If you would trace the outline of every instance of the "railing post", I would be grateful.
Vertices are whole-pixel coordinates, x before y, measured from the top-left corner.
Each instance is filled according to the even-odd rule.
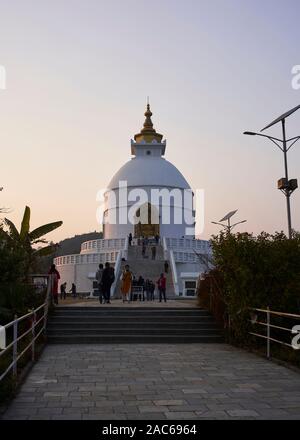
[[[17,377],[17,364],[18,348],[18,344],[17,340],[18,336],[18,326],[17,315],[14,316],[13,333],[13,376]]]
[[[47,321],[48,309],[49,305],[48,307],[48,300],[46,299],[45,305],[43,309],[43,317],[44,315],[43,323],[44,333],[45,335],[47,325]]]
[[[267,358],[270,359],[270,309],[268,305],[267,310]]]
[[[36,317],[36,313],[33,309],[32,322],[32,362],[34,362],[35,358],[35,331]]]

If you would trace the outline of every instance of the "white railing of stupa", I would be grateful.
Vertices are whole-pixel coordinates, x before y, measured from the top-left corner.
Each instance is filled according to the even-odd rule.
[[[125,243],[124,248],[122,252],[123,255],[122,256],[126,261],[128,258],[128,252],[129,242],[129,238],[128,236],[125,240]]]
[[[201,240],[185,238],[170,238],[166,237],[166,244],[168,249],[183,250],[191,249],[191,251],[195,250],[197,252],[205,253],[210,252],[211,247],[209,242],[205,240]]]
[[[169,258],[169,253],[167,244],[166,237],[163,237],[162,244],[163,246],[164,260],[168,260]]]
[[[115,280],[112,286],[111,287],[111,295],[113,296],[115,295],[118,282],[120,275],[122,264],[122,259],[123,259],[127,260],[128,256],[129,237],[128,239],[128,236],[125,240],[125,244],[124,247],[118,254],[114,268],[115,274]]]
[[[87,241],[81,244],[81,253],[85,254],[88,253],[95,253],[100,252],[104,250],[123,250],[125,246],[126,242],[126,238],[121,238],[117,239],[100,239]]]
[[[111,287],[111,295],[114,296],[116,291],[116,289],[120,275],[120,271],[122,263],[122,252],[119,252],[114,269],[115,273],[115,278],[114,282]]]
[[[179,288],[178,281],[177,270],[174,253],[173,254],[173,250],[170,250],[169,253],[169,261],[170,261],[172,277],[175,294],[177,297],[179,294]]]
[[[117,261],[118,254],[122,253],[120,249],[120,251],[107,252],[95,253],[80,254],[70,255],[57,257],[54,259],[54,263],[57,267],[67,265],[88,264],[94,264],[92,263],[98,264],[107,262],[114,263]]]
[[[163,247],[168,250],[169,254],[172,250],[175,262],[180,263],[195,263],[199,261],[197,254],[206,255],[211,255],[211,247],[209,242],[205,240],[200,240],[185,238],[171,238],[165,237]]]
[[[193,252],[194,253],[189,252],[185,252],[181,251],[170,250],[170,252],[172,252],[174,256],[175,261],[178,262],[189,263],[187,262],[194,263],[198,261],[198,259],[197,255]]]

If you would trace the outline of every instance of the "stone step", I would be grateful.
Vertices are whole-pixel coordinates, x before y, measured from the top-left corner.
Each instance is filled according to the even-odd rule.
[[[131,327],[140,328],[156,328],[158,327],[162,329],[166,328],[173,329],[180,329],[191,328],[195,329],[210,328],[216,328],[216,324],[212,321],[190,322],[181,322],[175,321],[171,322],[155,321],[148,320],[131,322],[132,321],[125,322],[113,321],[107,322],[91,321],[83,322],[79,322],[75,320],[64,322],[52,320],[48,324],[48,328],[50,329],[54,328],[63,330],[69,328],[89,328],[102,329],[118,327],[125,328],[133,328]]]
[[[108,343],[125,344],[139,344],[158,343],[156,344],[166,343],[171,344],[186,343],[190,344],[195,343],[220,343],[224,342],[223,336],[219,334],[203,335],[132,335],[123,333],[116,335],[102,335],[92,334],[87,336],[82,334],[62,335],[57,335],[49,337],[48,342],[52,344],[104,344]]]
[[[120,311],[112,312],[104,310],[102,311],[78,311],[80,312],[72,311],[68,312],[66,311],[55,313],[55,316],[68,316],[85,317],[83,316],[94,317],[117,316],[122,317],[133,316],[131,317],[137,316],[137,317],[141,316],[143,317],[148,316],[155,317],[153,316],[162,317],[166,316],[183,317],[195,317],[202,318],[200,317],[212,316],[205,312],[176,312],[158,311],[160,312],[154,311],[148,311],[144,309],[136,309],[134,310],[132,309],[125,312]]]
[[[122,320],[112,321],[92,322],[88,320],[79,322],[75,320],[61,321],[55,320],[48,322],[48,328],[60,328],[62,327],[66,329],[70,327],[84,328],[88,327],[93,328],[109,328],[113,327],[124,328],[130,328],[135,325],[140,328],[146,326],[153,328],[180,328],[178,329],[193,328],[200,331],[203,328],[210,327],[217,328],[213,320],[206,320],[199,323],[194,321],[194,322],[183,321],[179,323],[173,320],[166,320],[165,322],[159,321],[151,321],[149,320],[145,321],[141,320],[137,321],[128,320],[126,321]]]
[[[156,259],[152,261],[151,254],[151,246],[147,246],[146,254],[150,258],[143,258],[142,253],[142,246],[132,246],[128,248],[128,253],[127,262],[122,262],[121,269],[121,273],[124,268],[126,264],[129,264],[131,272],[138,278],[141,275],[145,280],[149,279],[156,283],[161,273],[164,272],[164,253],[162,245],[156,245]],[[166,276],[167,280],[166,284],[167,298],[170,299],[175,298],[174,288],[171,273],[170,275],[170,271]],[[115,293],[115,298],[121,298],[120,286],[121,284],[118,278]],[[156,298],[157,296],[157,288],[156,290]]]
[[[47,329],[48,342],[53,343],[137,343],[180,343],[223,342],[223,336],[221,331],[215,323],[211,315],[205,310],[199,308],[159,307],[111,307],[107,306],[91,307],[77,307],[58,307],[49,319]]]
[[[163,328],[159,327],[159,328],[148,327],[140,328],[135,327],[127,328],[122,328],[121,326],[117,327],[87,328],[80,328],[80,335],[120,335],[124,334],[131,335],[195,335],[200,330],[196,328],[168,328],[170,327]],[[69,335],[78,334],[79,329],[76,327],[61,328],[59,327],[48,327],[47,334],[49,336],[55,336],[60,334],[65,335]],[[220,334],[220,332],[214,327],[212,328],[201,328],[201,335]]]
[[[120,312],[125,313],[129,311],[137,311],[143,313],[156,311],[157,312],[176,312],[180,313],[184,312],[193,313],[205,313],[209,314],[208,311],[199,307],[173,307],[168,305],[166,308],[151,306],[143,308],[144,307],[134,307],[133,305],[127,306],[127,303],[123,306],[119,307],[110,307],[105,305],[101,307],[100,303],[98,307],[90,306],[92,307],[84,306],[60,306],[55,308],[55,314],[61,311],[70,313],[71,311],[75,312],[80,311],[88,311],[93,312],[95,311],[103,313],[111,313]]]

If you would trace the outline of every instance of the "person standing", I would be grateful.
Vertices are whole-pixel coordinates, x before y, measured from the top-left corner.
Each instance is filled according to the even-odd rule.
[[[151,279],[150,284],[150,290],[151,294],[150,299],[152,301],[154,301],[155,297],[155,285],[153,281]]]
[[[48,274],[51,275],[50,283],[52,283],[52,287],[51,292],[53,300],[56,305],[58,305],[58,282],[60,278],[60,275],[56,268],[55,264],[52,264]]]
[[[137,286],[141,288],[140,291],[140,300],[143,300],[144,301],[145,284],[145,282],[144,278],[140,275],[137,283]]]
[[[168,273],[169,265],[169,264],[166,260],[164,263],[164,272],[167,273]]]
[[[142,244],[142,257],[145,258],[146,254],[146,243],[145,239],[143,239]]]
[[[162,302],[162,297],[164,298],[164,302],[166,302],[166,278],[163,273],[160,276],[159,280],[157,282],[158,287],[159,291],[159,302]]]
[[[121,292],[123,296],[123,304],[125,301],[129,302],[130,300],[131,289],[132,285],[132,281],[133,277],[131,272],[130,269],[129,265],[126,265],[124,270],[122,274],[121,281]]]
[[[146,299],[148,301],[152,300],[151,299],[151,283],[149,279],[146,279],[145,285]]]
[[[71,293],[72,291],[72,296],[74,299],[77,295],[77,291],[75,283],[72,283],[72,285],[70,291]]]
[[[110,304],[111,287],[115,279],[114,269],[110,266],[109,262],[105,262],[105,268],[103,271],[102,277],[103,293],[105,300],[106,303]]]
[[[96,278],[98,285],[99,297],[99,301],[101,305],[103,302],[104,297],[103,294],[103,288],[102,279],[104,268],[102,263],[98,265],[100,266],[99,267],[96,273]]]
[[[66,299],[66,289],[67,283],[65,282],[66,283],[62,283],[60,287],[60,290],[61,300]]]
[[[156,256],[156,246],[152,246],[151,250],[152,254],[152,260],[155,260]]]
[[[128,242],[130,247],[132,245],[132,241],[133,237],[132,238],[132,233],[130,233],[128,237]]]

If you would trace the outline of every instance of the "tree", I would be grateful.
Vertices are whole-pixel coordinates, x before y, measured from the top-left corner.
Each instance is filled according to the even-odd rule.
[[[6,233],[6,238],[10,241],[14,242],[25,253],[26,257],[25,268],[24,272],[26,277],[27,277],[35,261],[40,257],[52,254],[57,247],[53,244],[48,244],[48,241],[41,237],[45,235],[61,226],[64,222],[59,221],[46,224],[37,228],[30,232],[30,208],[26,206],[21,224],[20,233],[17,229],[13,222],[6,218],[5,217],[4,221],[9,230]],[[37,249],[36,250],[35,246],[42,243],[48,245]]]

